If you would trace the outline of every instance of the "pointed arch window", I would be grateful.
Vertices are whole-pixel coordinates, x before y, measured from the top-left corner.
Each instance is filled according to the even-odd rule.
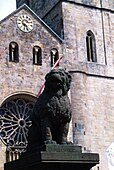
[[[59,54],[57,49],[56,48],[52,48],[54,49],[51,49],[51,67],[54,65],[59,58]],[[59,65],[60,64],[56,65],[59,66]]]
[[[33,64],[38,65],[42,65],[42,52],[41,47],[37,46],[34,46],[33,49]]]
[[[15,62],[19,62],[19,48],[17,43],[15,42],[10,42],[9,47],[9,61]]]
[[[96,44],[95,37],[92,31],[90,30],[88,32],[87,30],[86,39],[87,55],[87,60],[91,62],[97,62],[96,49]]]

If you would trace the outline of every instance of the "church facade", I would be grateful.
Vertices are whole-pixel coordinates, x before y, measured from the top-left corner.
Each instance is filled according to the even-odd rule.
[[[17,10],[12,13],[1,21],[0,22],[0,69],[1,73],[0,94],[0,103],[1,107],[0,114],[0,133],[1,139],[0,146],[1,150],[0,157],[0,165],[3,170],[3,163],[11,160],[5,152],[9,153],[9,147],[19,146],[21,147],[26,146],[27,142],[26,137],[27,133],[27,129],[30,125],[29,114],[31,111],[41,88],[45,80],[45,74],[51,70],[58,59],[62,57],[62,59],[57,67],[62,67],[71,73],[72,79],[70,94],[72,109],[72,119],[70,133],[69,137],[75,144],[82,145],[84,152],[97,152],[100,156],[100,164],[92,169],[97,170],[108,170],[108,165],[106,157],[106,150],[113,141],[114,137],[114,61],[113,57],[114,31],[114,5],[113,1],[99,0],[67,0],[63,1],[59,0],[38,0],[31,1],[29,0],[17,0]]]

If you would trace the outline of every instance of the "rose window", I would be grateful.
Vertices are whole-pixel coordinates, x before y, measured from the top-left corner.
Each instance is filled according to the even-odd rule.
[[[0,109],[0,137],[2,141],[3,141],[5,145],[10,147],[17,146],[25,146],[27,145],[27,141],[28,129],[31,125],[30,115],[31,115],[33,109],[34,103],[32,102],[28,102],[23,99],[18,99],[14,100],[11,100],[5,103]]]

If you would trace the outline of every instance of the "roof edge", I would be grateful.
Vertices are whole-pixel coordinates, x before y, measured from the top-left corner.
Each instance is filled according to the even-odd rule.
[[[17,13],[21,10],[24,9],[30,12],[31,12],[31,13],[36,19],[40,21],[40,23],[41,23],[54,35],[59,41],[63,43],[64,41],[61,37],[54,32],[42,19],[37,15],[36,14],[32,9],[25,4],[24,4],[17,9],[11,13],[3,19],[0,21],[0,24],[4,22],[6,20],[11,16]]]

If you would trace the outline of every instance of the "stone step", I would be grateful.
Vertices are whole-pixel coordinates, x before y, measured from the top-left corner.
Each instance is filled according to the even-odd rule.
[[[82,146],[80,146],[72,144],[65,144],[67,145],[63,144],[65,145],[60,144],[62,145],[58,144],[47,144],[42,147],[42,151],[53,152],[77,152],[81,153],[82,151]]]

